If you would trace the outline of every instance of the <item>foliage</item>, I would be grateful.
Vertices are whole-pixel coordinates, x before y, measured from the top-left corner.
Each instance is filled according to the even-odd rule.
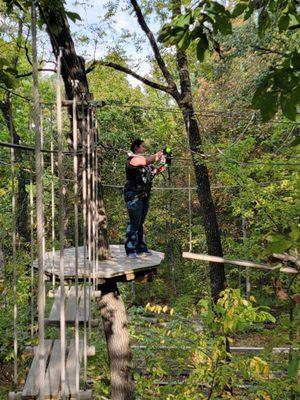
[[[164,25],[160,33],[159,40],[166,45],[176,45],[181,51],[185,51],[194,42],[196,46],[197,57],[200,62],[204,61],[205,52],[210,48],[214,50],[221,55],[220,43],[215,39],[215,34],[225,35],[232,34],[231,19],[243,16],[245,21],[258,14],[257,25],[258,39],[262,39],[271,32],[272,39],[269,44],[275,41],[275,48],[268,48],[264,51],[277,56],[270,63],[269,68],[259,82],[252,98],[252,106],[261,111],[263,121],[270,120],[276,113],[279,107],[288,119],[295,120],[297,107],[300,102],[300,88],[299,73],[300,67],[299,34],[300,20],[297,3],[292,0],[264,1],[240,0],[231,13],[221,3],[213,1],[200,1],[196,3],[187,3],[185,14],[173,16],[172,21]]]

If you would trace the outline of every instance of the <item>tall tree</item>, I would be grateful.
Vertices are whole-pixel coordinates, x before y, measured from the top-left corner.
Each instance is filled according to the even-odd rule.
[[[209,254],[217,256],[223,256],[221,240],[214,202],[212,196],[210,185],[209,175],[207,167],[204,163],[200,162],[197,156],[201,151],[202,142],[199,125],[195,115],[191,82],[187,53],[183,50],[176,49],[176,57],[177,71],[179,78],[180,88],[177,87],[175,78],[170,71],[162,55],[155,37],[153,33],[148,26],[141,8],[136,0],[130,0],[130,2],[140,26],[150,43],[157,65],[164,78],[166,85],[161,84],[144,77],[136,73],[127,67],[113,62],[100,62],[100,64],[120,71],[132,76],[147,85],[153,88],[164,92],[173,97],[182,113],[189,142],[191,156],[193,163],[197,187],[197,192],[203,218],[206,237],[206,241]],[[214,301],[216,301],[220,292],[224,289],[225,283],[225,276],[224,265],[210,262],[210,271],[211,294]],[[181,15],[181,2],[176,0],[172,4],[173,13],[176,15]]]
[[[28,225],[28,194],[26,190],[26,186],[28,179],[28,174],[23,168],[18,168],[17,177],[18,186],[17,187],[17,224],[16,228],[19,235],[21,237],[26,241],[30,241],[30,235]],[[21,138],[17,131],[13,118],[11,98],[9,94],[0,103],[0,108],[7,127],[8,131],[12,133],[14,143],[18,145],[20,142]],[[15,39],[16,44],[11,62],[10,70],[13,71],[11,83],[13,83],[15,75],[17,71],[21,46],[23,39],[23,21],[21,17],[18,22],[17,35]],[[20,166],[23,161],[23,157],[22,150],[15,148],[15,155],[16,161]],[[10,86],[8,82],[4,80],[4,84]]]
[[[87,74],[85,68],[85,61],[83,57],[77,55],[75,47],[63,2],[60,0],[54,3],[48,0],[39,3],[40,18],[46,26],[47,30],[55,57],[59,55],[59,48],[63,49],[62,60],[62,76],[65,88],[66,98],[70,100],[79,93],[83,98],[88,100],[92,97],[88,85]],[[102,188],[100,182],[97,182],[98,188],[98,209],[96,210],[96,217],[99,228],[99,258],[106,259],[109,255],[109,248],[107,230],[107,219],[104,205]],[[78,112],[78,123],[79,145],[83,134],[83,128],[84,130],[83,119]],[[74,93],[74,81],[78,81],[78,93]],[[91,112],[87,108],[84,113]],[[80,18],[77,14],[75,18]],[[70,119],[72,117],[70,112]]]

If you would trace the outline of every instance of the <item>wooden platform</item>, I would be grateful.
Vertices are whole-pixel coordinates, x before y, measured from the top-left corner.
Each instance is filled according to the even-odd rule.
[[[65,286],[65,321],[67,324],[71,324],[75,322],[76,312],[76,290],[75,286]],[[54,297],[54,301],[48,319],[44,322],[51,324],[56,324],[60,322],[60,312],[61,290],[60,286],[55,293]],[[80,285],[78,292],[78,305],[79,323],[84,323],[84,288]],[[89,310],[88,291],[88,286],[86,289],[86,321],[88,321],[90,316]]]
[[[46,366],[44,391],[45,389],[45,399],[59,399],[61,396],[61,383],[60,379],[61,363],[61,344],[60,340],[45,340],[45,364]],[[29,371],[23,391],[20,393],[10,393],[9,399],[14,399],[18,398],[23,399],[37,399],[39,395],[39,357],[38,348],[35,348],[35,355]],[[66,357],[66,399],[76,399],[76,369],[75,346],[75,342],[73,339],[67,348]],[[82,392],[79,398],[91,398],[91,391]],[[79,356],[81,361],[83,351],[83,341],[80,341],[79,346]]]
[[[164,253],[153,251],[151,249],[152,255],[140,256],[135,259],[129,259],[126,255],[125,250],[123,245],[110,245],[112,259],[104,261],[99,261],[98,270],[98,274],[95,273],[95,278],[103,279],[118,278],[120,280],[124,279],[128,281],[135,279],[136,274],[153,270],[161,263],[164,258]],[[65,277],[66,279],[75,277],[75,248],[65,249],[65,255],[64,259],[65,263]],[[53,261],[52,251],[45,253],[44,271],[47,275],[52,275]],[[84,278],[84,268],[83,247],[79,247],[78,250],[79,257],[78,274],[79,278]],[[56,250],[54,258],[54,274],[59,277],[60,265],[60,252]],[[89,265],[86,259],[86,267],[88,272]],[[35,262],[33,266],[37,267],[37,262]],[[86,276],[89,277],[89,271]]]

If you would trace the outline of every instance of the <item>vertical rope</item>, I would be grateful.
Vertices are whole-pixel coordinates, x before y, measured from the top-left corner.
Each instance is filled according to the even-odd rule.
[[[31,244],[30,256],[31,258],[31,339],[33,339],[34,333],[34,265],[33,267],[34,259],[34,250],[33,246],[34,236],[34,209],[33,188],[33,181],[32,172],[30,175],[30,218]]]
[[[74,182],[74,217],[75,249],[75,295],[76,299],[75,320],[75,355],[76,363],[75,372],[76,394],[77,399],[79,392],[79,308],[78,301],[79,303],[78,282],[78,157],[77,150],[78,152],[77,129],[77,114],[76,91],[78,82],[74,80],[73,87],[73,105],[72,109],[73,141],[73,160]]]
[[[16,204],[15,181],[15,152],[14,148],[11,148],[11,180],[12,202],[12,254],[13,276],[13,301],[14,305],[13,310],[13,319],[14,341],[14,385],[16,390],[18,382],[18,367],[17,363],[18,351],[18,338],[17,315],[17,283],[18,277],[16,261],[17,256],[16,255]],[[12,115],[11,96],[10,93],[8,98],[9,106],[9,116],[10,138],[11,143],[14,144],[14,136],[12,120]]]
[[[88,322],[88,335],[89,341],[91,338],[91,284],[92,262],[92,250],[91,231],[92,229],[91,224],[92,220],[91,211],[91,133],[90,114],[90,110],[88,107],[87,118],[87,216],[88,222],[87,220],[88,236],[88,254],[89,268],[89,272],[88,283],[89,281],[88,290],[89,311]]]
[[[191,196],[191,179],[190,166],[188,169],[188,192],[189,210],[189,252],[193,251],[192,250],[192,206],[191,201],[192,203]]]
[[[96,280],[96,262],[97,256],[96,258],[97,250],[96,236],[97,226],[97,215],[96,200],[97,202],[96,193],[96,137],[95,122],[94,113],[94,109],[91,110],[92,124],[92,181],[92,203],[93,207],[92,212],[93,210],[92,221],[93,225],[92,228],[93,250],[93,290],[92,294],[93,308],[93,318],[95,317],[94,312],[95,314],[95,302]]]
[[[95,118],[95,178],[96,182],[95,195],[96,201],[95,199],[96,214],[97,218],[96,227],[96,273],[95,286],[95,290],[96,292],[98,286],[99,264],[99,213],[98,209],[99,205],[98,200],[98,186],[99,184],[98,167],[98,122],[96,116],[96,109],[94,114]]]
[[[87,183],[86,156],[87,136],[86,131],[85,108],[82,102],[82,116],[83,114],[82,129],[83,134],[82,143],[83,152],[82,159],[82,186],[83,208],[83,246],[84,268],[84,304],[84,330],[83,334],[84,336],[83,340],[84,352],[84,381],[86,384],[87,378],[87,315],[86,311],[87,305],[87,289],[86,285],[87,283],[86,279],[87,275],[87,229]]]
[[[44,322],[45,300],[44,275],[44,227],[43,221],[44,217],[43,212],[43,189],[42,185],[43,167],[42,154],[41,150],[42,142],[40,122],[40,106],[38,86],[38,71],[37,48],[37,33],[36,29],[37,23],[37,17],[35,5],[33,2],[32,7],[31,27],[32,31],[32,51],[33,73],[33,98],[34,104],[33,117],[35,136],[35,157],[36,179],[36,202],[37,224],[37,239],[38,261],[39,280],[38,287],[38,315],[39,337],[39,399],[44,400],[45,357],[44,354]]]
[[[57,127],[58,149],[58,164],[59,186],[59,194],[60,202],[59,200],[60,211],[59,215],[60,223],[60,284],[61,288],[60,307],[60,327],[61,349],[61,396],[63,400],[65,400],[65,392],[66,380],[65,363],[66,343],[65,320],[65,297],[64,274],[64,253],[65,219],[66,212],[65,211],[65,189],[64,178],[63,155],[62,121],[62,112],[61,89],[61,66],[62,50],[60,47],[57,62],[57,83],[56,87],[57,105]]]
[[[52,286],[54,292],[55,284],[55,272],[54,274],[55,266],[55,196],[54,175],[54,146],[53,139],[54,141],[53,132],[53,110],[51,106],[50,115],[50,123],[51,139],[50,137],[51,142],[50,147],[51,145],[51,230],[52,252]]]

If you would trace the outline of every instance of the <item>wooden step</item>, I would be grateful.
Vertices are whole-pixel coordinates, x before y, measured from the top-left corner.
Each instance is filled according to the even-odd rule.
[[[61,370],[61,340],[45,340],[45,363],[46,367],[45,376],[44,389],[45,399],[59,399],[61,395],[61,382],[60,378]],[[38,347],[35,347],[34,358],[30,368],[22,394],[18,393],[11,393],[9,398],[12,399],[16,398],[25,399],[37,399],[39,394],[39,354]],[[76,365],[75,340],[73,339],[66,350],[66,384],[65,391],[66,399],[76,399]],[[80,369],[80,363],[83,353],[83,341],[79,340],[79,371]],[[91,391],[87,391],[85,392],[80,392],[79,398],[91,398]]]
[[[65,320],[67,324],[74,324],[76,316],[76,287],[74,286],[69,287],[65,285]],[[45,322],[52,324],[58,324],[60,321],[60,312],[61,290],[60,286],[54,294],[54,302],[48,318]],[[84,289],[81,285],[78,288],[78,309],[79,323],[84,323]],[[86,288],[86,321],[89,321],[90,314],[89,309],[88,288]]]

